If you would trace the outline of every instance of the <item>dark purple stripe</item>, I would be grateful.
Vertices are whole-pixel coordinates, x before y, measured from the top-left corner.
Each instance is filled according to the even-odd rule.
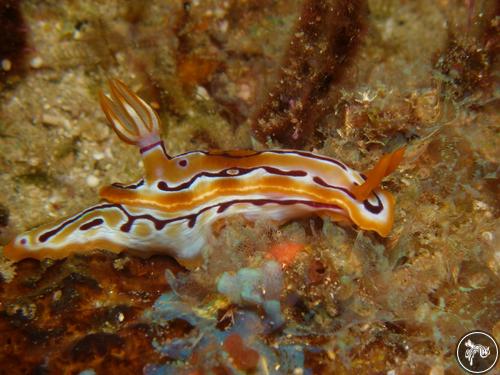
[[[368,200],[369,199],[364,200],[363,203],[364,207],[369,211],[374,214],[379,214],[383,209],[383,205],[378,195],[374,192],[373,193],[377,200],[377,204],[376,206],[371,204]]]
[[[162,140],[161,142],[161,147],[164,154],[167,158],[168,159],[172,159],[172,158],[167,152],[164,144]]]
[[[305,205],[316,208],[321,209],[342,210],[338,205],[323,203],[312,201],[293,199],[284,200],[262,199],[236,199],[226,202],[222,203],[218,205],[217,213],[222,213],[231,206],[235,204],[243,203],[247,203],[252,204],[256,206],[262,206],[268,204],[273,204],[286,205],[284,206],[299,204]]]
[[[196,223],[198,216],[208,210],[218,207],[216,212],[220,213],[224,211],[234,204],[243,203],[252,204],[258,206],[262,206],[266,204],[273,204],[288,205],[301,204],[320,209],[329,209],[337,211],[342,209],[336,205],[304,200],[295,200],[297,199],[287,200],[259,199],[237,199],[202,208],[196,213],[180,216],[175,218],[162,220],[155,217],[149,214],[139,215],[135,216],[131,215],[122,207],[119,208],[128,216],[129,220],[121,226],[120,231],[129,232],[136,220],[143,219],[151,221],[157,230],[161,230],[168,224],[178,221],[187,220],[188,222],[188,227],[192,228]]]
[[[376,197],[377,201],[377,205],[375,206],[370,203],[367,198],[363,203],[364,207],[369,211],[374,214],[379,214],[383,209],[383,205],[380,198],[379,197],[374,191],[373,194]],[[360,172],[361,177],[366,181],[367,180],[367,176],[365,174],[361,173]]]
[[[112,186],[117,188],[124,189],[129,189],[133,190],[138,188],[144,185],[144,180],[142,179],[135,184],[126,185],[119,183],[113,183]]]
[[[162,140],[159,141],[144,147],[140,148],[140,153],[142,154],[156,147],[156,146],[160,145],[165,156],[169,159],[171,159],[171,158],[166,151],[164,144]]]
[[[216,153],[212,153],[208,151],[200,150],[196,150],[194,151],[189,151],[179,154],[174,157],[174,159],[181,158],[188,155],[193,154],[200,153],[206,156],[221,156],[229,158],[239,159],[247,157],[252,157],[258,155],[259,155],[265,151],[254,151],[253,153],[245,155],[231,155],[227,152]]]
[[[151,221],[157,230],[161,230],[167,225],[173,222],[187,220],[188,227],[192,228],[196,223],[198,216],[210,209],[217,208],[217,212],[221,213],[228,209],[231,205],[243,203],[252,204],[258,206],[262,206],[268,204],[276,204],[288,206],[298,204],[305,205],[319,209],[327,209],[337,211],[342,210],[339,206],[331,204],[317,202],[304,200],[291,199],[285,200],[261,199],[236,199],[214,205],[202,208],[196,213],[185,215],[170,219],[159,219],[150,214],[136,215],[130,214],[122,205],[107,203],[84,210],[73,218],[62,223],[56,228],[46,232],[39,236],[38,241],[44,243],[72,223],[78,220],[83,216],[95,210],[110,208],[117,208],[129,219],[119,229],[124,232],[129,232],[136,220],[147,220]],[[98,218],[90,222],[83,224],[79,229],[86,230],[103,223],[102,219]]]
[[[80,226],[79,230],[85,231],[97,226],[98,226],[104,223],[104,220],[100,218],[97,218]]]
[[[40,235],[38,239],[41,243],[45,242],[52,237],[62,230],[68,225],[76,221],[86,214],[98,209],[114,207],[119,207],[115,204],[107,204],[109,203],[89,208],[83,211],[74,217],[62,223],[57,227]]]
[[[255,151],[254,153],[245,155],[232,155],[226,152],[218,153],[211,153],[207,151],[191,151],[177,155],[175,158],[182,157],[194,153],[201,153],[207,156],[221,156],[229,158],[237,159],[241,159],[260,155],[264,153],[287,154],[293,154],[301,156],[307,158],[325,161],[329,163],[334,164],[338,166],[345,171],[347,171],[347,166],[341,162],[335,159],[324,156],[318,155],[310,152],[297,150],[266,150],[264,151]]]
[[[321,186],[330,188],[335,190],[339,190],[343,192],[354,200],[356,200],[355,196],[347,189],[342,187],[338,186],[331,185],[324,181],[321,177],[316,176],[312,178],[314,182]]]
[[[383,209],[383,205],[380,199],[374,191],[373,194],[376,198],[378,202],[376,206],[371,204],[367,199],[363,201],[364,207],[369,211],[374,214],[379,214]],[[331,185],[327,183],[321,178],[316,176],[313,179],[316,183],[322,186],[342,191],[354,200],[357,198],[347,189],[340,187]],[[355,185],[359,185],[356,182]],[[365,181],[367,179],[364,177]]]
[[[246,203],[261,206],[268,204],[291,205],[300,204],[319,209],[324,209],[337,211],[342,210],[339,206],[332,204],[303,200],[291,199],[280,200],[268,199],[235,199],[229,201],[205,207],[201,209],[196,213],[185,215],[170,219],[159,219],[150,214],[136,215],[130,214],[122,205],[107,203],[89,208],[72,218],[62,223],[56,228],[41,234],[38,239],[41,243],[45,242],[72,223],[78,220],[83,216],[95,210],[110,208],[117,208],[127,216],[128,220],[119,229],[125,232],[129,232],[136,220],[142,219],[151,221],[157,230],[161,230],[168,224],[176,221],[187,220],[188,227],[192,228],[196,223],[198,216],[206,211],[217,207],[217,212],[222,213],[234,204]],[[375,193],[378,203],[376,207],[366,200],[364,203],[366,209],[375,214],[381,212],[383,208],[380,198]],[[79,229],[86,230],[103,223],[102,219],[98,218],[90,222],[83,224]],[[331,186],[320,180],[327,186]]]
[[[156,142],[144,147],[140,148],[140,153],[142,154],[154,148],[159,145],[163,144],[163,141],[159,140],[161,141]]]
[[[290,153],[300,155],[300,156],[318,160],[326,161],[326,162],[334,164],[338,166],[345,171],[347,171],[347,166],[341,162],[335,159],[327,157],[304,151],[295,150],[291,151],[272,150],[268,152],[281,154],[285,154]]]
[[[194,176],[188,181],[174,187],[169,187],[165,181],[160,181],[157,185],[160,190],[168,192],[178,191],[186,189],[189,189],[192,184],[199,178],[205,177],[212,178],[230,178],[243,176],[252,172],[259,169],[263,169],[270,174],[294,177],[302,177],[307,176],[307,172],[300,170],[295,170],[287,171],[281,170],[277,168],[266,166],[260,166],[252,168],[239,168],[237,167],[225,169],[219,172],[214,173],[210,172],[202,172]],[[233,174],[228,172],[237,170],[239,174]]]

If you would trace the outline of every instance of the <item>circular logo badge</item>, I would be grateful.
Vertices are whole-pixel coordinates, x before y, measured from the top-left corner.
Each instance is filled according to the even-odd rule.
[[[494,368],[498,360],[499,354],[499,348],[497,343],[491,335],[482,331],[472,331],[463,336],[459,341],[456,350],[456,357],[458,362],[463,369],[470,373],[477,374],[482,374],[486,373]]]

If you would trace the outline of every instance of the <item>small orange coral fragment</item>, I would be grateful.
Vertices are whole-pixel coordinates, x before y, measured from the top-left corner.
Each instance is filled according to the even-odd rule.
[[[403,159],[405,148],[403,147],[391,153],[383,156],[373,168],[365,173],[367,180],[361,185],[352,187],[351,191],[359,201],[364,201],[369,196],[374,189],[380,185],[382,179],[394,171]]]
[[[246,371],[254,369],[257,365],[259,358],[258,352],[253,349],[247,347],[244,342],[240,335],[232,332],[225,340],[223,344],[224,350],[230,355],[233,360],[235,365],[240,369]]]
[[[294,242],[282,242],[274,245],[269,249],[268,257],[272,257],[282,264],[285,265],[292,263],[295,258],[298,254],[306,245],[300,243]]]

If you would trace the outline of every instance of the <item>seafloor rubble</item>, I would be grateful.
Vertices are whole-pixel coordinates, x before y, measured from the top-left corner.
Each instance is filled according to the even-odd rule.
[[[0,245],[5,245],[16,233],[76,211],[97,200],[97,187],[115,181],[132,182],[142,171],[138,155],[110,132],[96,100],[108,77],[120,77],[157,109],[163,121],[167,149],[172,154],[198,149],[296,147],[339,158],[359,171],[370,167],[383,153],[406,145],[405,163],[384,184],[397,198],[395,227],[387,239],[321,218],[304,218],[279,227],[261,220],[251,224],[236,217],[225,226],[205,252],[206,264],[190,273],[165,255],[145,259],[103,251],[74,256],[62,261],[0,261],[0,374],[122,373],[169,374],[460,374],[453,354],[458,338],[471,329],[482,329],[500,338],[500,276],[498,164],[500,147],[498,101],[499,4],[492,0],[389,1],[153,0],[146,5],[135,1],[27,1],[0,0]]]

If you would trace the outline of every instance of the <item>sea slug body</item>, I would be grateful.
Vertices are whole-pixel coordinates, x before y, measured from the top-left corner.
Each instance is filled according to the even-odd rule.
[[[28,258],[63,258],[74,252],[83,252],[101,248],[117,252],[127,250],[143,255],[167,253],[189,268],[199,261],[202,250],[213,233],[213,224],[234,215],[241,215],[252,221],[261,218],[282,222],[309,215],[327,216],[334,220],[348,220],[362,229],[375,231],[382,236],[387,236],[393,224],[394,198],[390,192],[378,188],[382,179],[396,168],[403,156],[403,148],[384,156],[374,168],[363,175],[337,160],[309,152],[293,150],[274,150],[192,151],[173,157],[168,155],[161,139],[159,118],[154,110],[119,80],[110,80],[111,98],[101,94],[101,105],[112,127],[122,140],[139,147],[144,162],[145,176],[133,184],[125,185],[117,183],[102,188],[100,192],[101,202],[74,215],[21,234],[5,247],[4,255],[13,260]]]

